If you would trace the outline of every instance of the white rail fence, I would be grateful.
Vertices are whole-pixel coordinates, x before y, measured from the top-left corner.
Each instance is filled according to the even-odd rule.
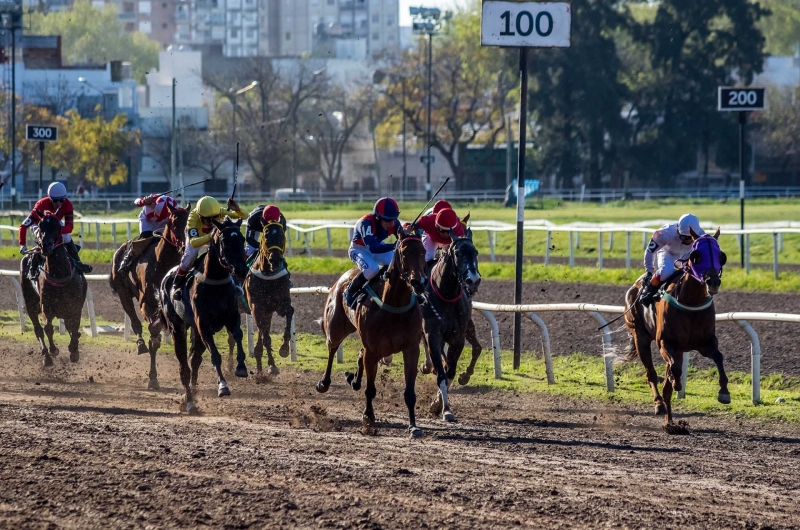
[[[541,331],[546,372],[547,384],[556,384],[551,351],[549,330],[537,313],[563,311],[584,313],[595,320],[601,327],[608,323],[601,313],[621,314],[625,308],[621,306],[576,303],[509,305],[473,302],[473,309],[485,317],[490,326],[495,378],[502,379],[502,369],[499,327],[494,312],[519,312],[538,326]],[[763,313],[755,312],[730,312],[715,315],[717,322],[734,322],[744,330],[751,342],[751,399],[753,404],[760,403],[760,374],[761,348],[758,336],[748,321],[763,321],[800,323],[800,314]],[[610,328],[606,325],[601,332],[607,392],[614,392],[614,381],[613,364],[615,351],[612,345]],[[26,315],[18,271],[0,270],[0,276],[8,276],[14,286],[19,313],[20,328],[23,333],[26,329]],[[95,338],[98,334],[92,294],[90,287],[87,291],[86,308],[90,322],[90,335]],[[324,295],[331,290],[326,286],[291,288],[291,293],[295,295],[305,294]],[[248,351],[252,357],[254,346],[254,323],[251,315],[246,315],[245,322],[247,333]],[[295,322],[293,318],[291,324],[290,361],[297,362]],[[680,398],[685,397],[689,357],[688,351],[683,358],[682,382],[683,389],[679,393]],[[128,341],[130,334],[130,322],[126,314],[124,326],[124,339]],[[108,281],[109,275],[86,275],[87,280]],[[337,363],[343,363],[343,353],[341,345],[337,352]],[[60,323],[60,333],[64,333],[63,323]]]

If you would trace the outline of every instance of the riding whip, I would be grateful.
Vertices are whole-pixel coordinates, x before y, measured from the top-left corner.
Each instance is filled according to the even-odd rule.
[[[627,310],[617,317],[612,320],[608,322],[604,325],[598,328],[598,330],[601,330],[608,326],[609,326],[618,320],[624,317],[633,307],[633,305],[631,305]]]
[[[193,186],[207,182],[213,179],[209,178],[191,184],[190,184],[179,187],[156,195],[156,197],[159,197],[164,196],[176,191]]]
[[[236,143],[236,155],[234,171],[234,185],[230,198],[232,201],[235,195],[238,180],[239,158],[239,147],[240,145],[238,141]]]
[[[426,210],[430,204],[442,190],[449,181],[451,177],[447,177],[440,187],[438,189],[431,197],[423,208],[422,210],[411,224],[412,226],[416,223]]]

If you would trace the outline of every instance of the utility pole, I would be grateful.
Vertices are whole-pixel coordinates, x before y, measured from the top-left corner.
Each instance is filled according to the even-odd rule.
[[[171,186],[177,187],[176,155],[177,141],[176,134],[177,136],[176,103],[176,78],[172,78],[172,112],[171,135],[171,157],[170,174]]]
[[[403,116],[402,135],[403,162],[402,171],[402,180],[401,184],[402,194],[403,196],[407,191],[407,154],[406,131],[406,116],[405,112],[406,102],[406,77],[402,76],[402,112]]]
[[[427,105],[427,141],[426,170],[426,200],[431,200],[431,145],[431,126],[432,90],[432,45],[433,31],[428,34],[429,39],[428,48],[428,70],[427,74],[428,80],[427,94],[428,98]]]

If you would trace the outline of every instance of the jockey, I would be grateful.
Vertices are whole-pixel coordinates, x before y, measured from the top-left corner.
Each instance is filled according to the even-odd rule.
[[[78,250],[70,235],[73,230],[74,210],[72,204],[66,197],[67,193],[66,187],[61,182],[52,182],[48,188],[48,196],[37,201],[30,214],[23,222],[19,229],[20,254],[26,254],[28,250],[26,243],[28,229],[30,226],[35,236],[38,232],[37,224],[44,218],[46,212],[56,216],[62,225],[61,234],[62,242],[78,269],[86,273],[91,272],[92,267],[81,262],[78,254]],[[33,282],[37,277],[41,259],[39,254],[33,254],[30,262],[29,277]]]
[[[274,205],[260,205],[253,210],[249,215],[247,219],[245,255],[247,259],[259,249],[259,238],[266,225],[273,223],[281,223],[285,234],[286,228],[286,220],[279,208]]]
[[[234,199],[228,199],[226,209],[222,209],[218,201],[211,196],[204,196],[197,203],[195,207],[190,213],[187,221],[185,249],[173,284],[173,299],[177,301],[181,299],[183,286],[186,282],[187,274],[194,265],[194,261],[202,249],[206,248],[211,239],[211,232],[213,228],[212,220],[222,221],[226,215],[234,219],[245,219],[245,215]]]
[[[396,236],[401,229],[401,225],[398,219],[400,211],[395,199],[384,197],[376,201],[372,213],[364,216],[355,225],[348,255],[360,270],[348,286],[344,295],[345,303],[351,308],[355,307],[357,295],[367,282],[377,275],[381,266],[388,266],[391,262],[396,243],[384,243],[383,241],[392,235]]]
[[[137,239],[141,240],[153,237],[154,233],[162,228],[167,224],[170,214],[170,210],[168,207],[174,208],[178,206],[177,201],[172,197],[165,195],[158,196],[152,195],[135,199],[134,204],[138,207],[142,207],[139,217],[139,228],[140,234]],[[140,254],[135,249],[136,247],[128,241],[126,252],[119,266],[119,272],[124,273],[138,258]]]
[[[662,283],[668,280],[675,271],[674,261],[686,258],[690,252],[693,239],[691,232],[698,236],[706,234],[701,228],[698,218],[692,214],[686,214],[681,216],[678,222],[667,224],[655,231],[644,254],[644,262],[646,273],[643,283],[643,289],[640,300],[644,306],[650,306],[653,302],[653,298]]]
[[[443,209],[447,208],[452,209],[450,203],[445,200],[438,200],[432,208],[428,209],[425,213],[425,215],[437,214]]]
[[[450,233],[452,232],[458,237],[465,237],[466,233],[462,224],[456,213],[449,207],[445,207],[434,213],[422,217],[417,221],[416,226],[423,231],[422,243],[425,249],[425,256],[426,262],[430,267],[435,259],[437,250],[441,248],[446,249],[452,241]]]

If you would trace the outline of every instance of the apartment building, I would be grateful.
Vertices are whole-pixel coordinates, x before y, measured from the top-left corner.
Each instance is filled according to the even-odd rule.
[[[101,10],[108,4],[114,4],[117,10],[118,20],[123,24],[125,32],[142,32],[165,47],[175,42],[176,28],[176,7],[179,0],[93,0],[91,4]]]

